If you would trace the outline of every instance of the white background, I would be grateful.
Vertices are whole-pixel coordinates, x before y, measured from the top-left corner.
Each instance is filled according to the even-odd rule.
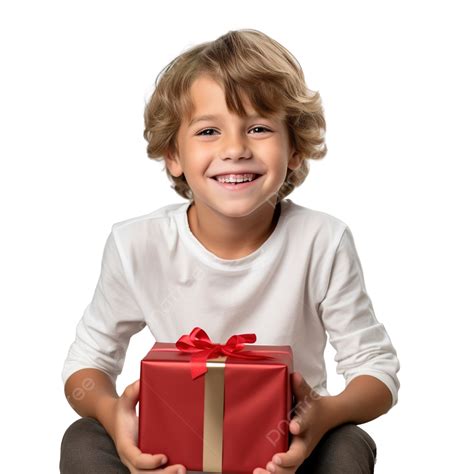
[[[182,200],[171,188],[161,164],[147,158],[143,136],[143,109],[158,72],[177,55],[197,43],[213,40],[231,29],[258,28],[284,45],[297,57],[304,70],[308,87],[321,93],[327,121],[327,157],[311,164],[310,176],[288,197],[299,204],[327,212],[345,221],[352,230],[377,318],[385,325],[401,361],[399,403],[387,415],[361,426],[378,442],[378,473],[466,472],[471,468],[470,453],[472,421],[472,335],[473,231],[472,216],[474,75],[472,69],[473,28],[467,1],[434,1],[220,2],[98,1],[17,1],[0,6],[1,73],[0,78],[1,233],[2,341],[1,345],[3,437],[1,472],[58,472],[59,448],[64,430],[78,417],[65,400],[60,373],[78,321],[92,296],[99,273],[104,242],[113,223]],[[118,380],[119,393],[139,376],[139,362],[154,341],[147,328],[132,339],[123,373]],[[333,350],[328,348],[329,391],[336,393],[343,388],[343,378],[334,373]]]

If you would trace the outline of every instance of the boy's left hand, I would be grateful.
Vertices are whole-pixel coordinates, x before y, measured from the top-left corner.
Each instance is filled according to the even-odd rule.
[[[327,398],[316,393],[299,372],[294,372],[291,376],[293,392],[296,398],[296,407],[295,405],[296,416],[292,418],[289,425],[289,429],[292,435],[291,443],[287,452],[277,453],[272,458],[267,464],[265,469],[259,467],[254,469],[253,474],[286,474],[295,473],[298,468],[311,453],[325,433],[330,427],[327,423],[327,413],[322,413],[321,404],[321,400]],[[276,461],[281,460],[280,464]],[[326,422],[321,423],[324,419]]]

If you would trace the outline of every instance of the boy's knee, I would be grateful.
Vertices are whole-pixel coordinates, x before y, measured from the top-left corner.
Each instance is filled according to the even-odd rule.
[[[73,422],[66,430],[63,436],[61,444],[61,450],[73,446],[76,452],[81,446],[89,444],[92,442],[94,436],[103,434],[104,429],[100,423],[93,418],[87,417],[82,417]]]
[[[377,450],[375,442],[370,435],[357,425],[349,423],[337,427],[327,432],[323,437],[314,450],[302,466],[301,472],[308,473],[342,474],[346,473],[355,474],[362,474],[373,473],[376,460],[376,454]]]
[[[61,441],[60,458],[60,473],[69,474],[91,472],[112,472],[105,470],[101,470],[98,468],[111,460],[118,462],[114,443],[104,428],[95,418],[83,417],[73,422],[66,430]]]
[[[84,454],[87,454],[88,446],[93,440],[94,435],[97,432],[99,425],[95,419],[87,417],[83,417],[73,422],[65,431],[61,443],[61,463],[67,462],[68,464],[78,462]]]
[[[339,427],[337,435],[343,439],[345,445],[352,449],[357,449],[362,450],[362,447],[367,447],[373,452],[375,457],[376,451],[376,443],[369,434],[357,425],[349,423]]]

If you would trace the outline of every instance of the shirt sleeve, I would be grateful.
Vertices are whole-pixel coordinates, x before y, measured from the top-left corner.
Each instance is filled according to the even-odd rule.
[[[329,341],[335,350],[336,372],[344,375],[346,387],[357,375],[371,375],[383,382],[389,389],[392,395],[392,407],[397,403],[400,384],[397,376],[400,366],[396,351],[383,325],[376,320],[371,300],[366,290],[362,268],[350,229],[346,226],[334,256],[327,292],[319,306],[320,315],[329,337]]]
[[[126,276],[114,235],[114,225],[107,239],[103,252],[100,275],[91,301],[86,308],[77,326],[75,339],[71,345],[63,366],[62,377],[64,385],[71,374],[83,368],[97,368],[108,374],[114,383],[122,370],[127,350],[131,336],[144,328],[145,324],[142,312],[138,305]]]

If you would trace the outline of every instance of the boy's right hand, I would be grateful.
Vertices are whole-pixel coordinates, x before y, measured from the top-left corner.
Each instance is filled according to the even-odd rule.
[[[181,464],[170,465],[159,469],[159,467],[167,462],[166,454],[150,454],[144,453],[137,447],[138,431],[138,418],[136,414],[135,408],[139,398],[139,379],[126,387],[123,393],[115,402],[113,415],[114,423],[114,427],[112,437],[122,463],[128,467],[132,474],[136,474],[144,472],[151,473],[165,472],[169,474],[185,474],[186,470],[185,466]]]

